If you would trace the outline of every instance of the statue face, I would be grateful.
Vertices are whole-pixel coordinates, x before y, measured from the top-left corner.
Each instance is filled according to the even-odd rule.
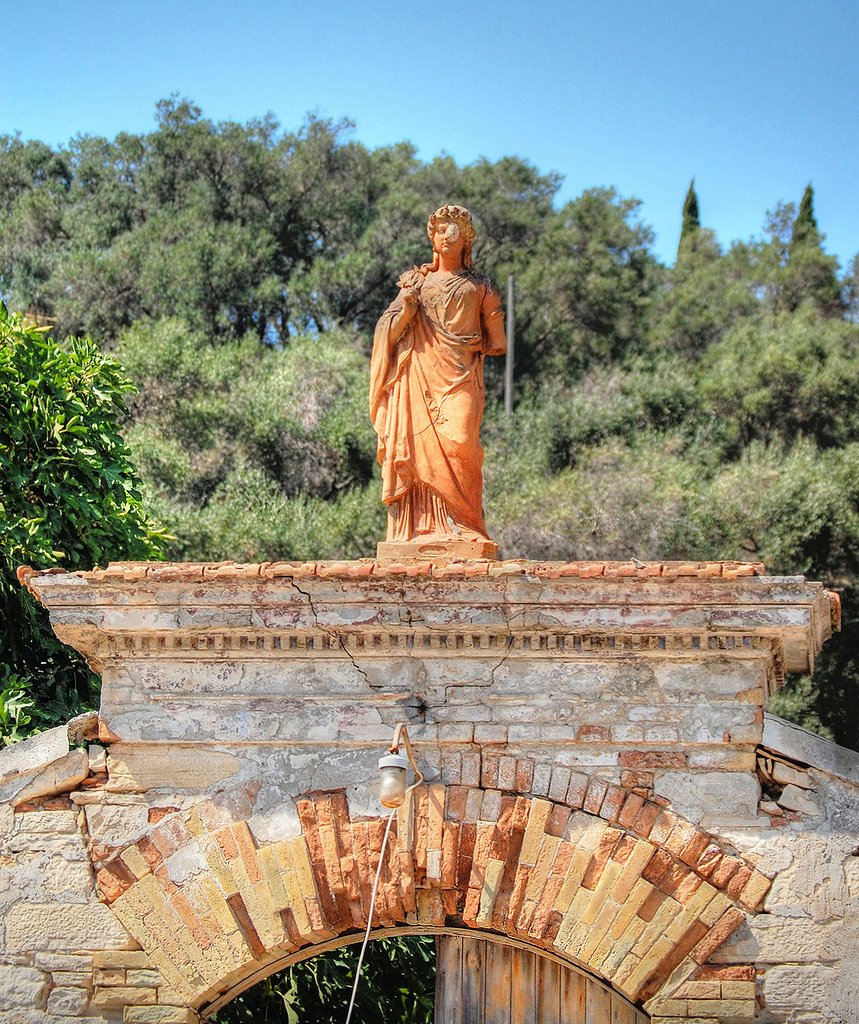
[[[458,224],[451,220],[439,220],[435,227],[432,240],[434,250],[445,255],[453,255],[462,251],[464,244],[462,231]]]

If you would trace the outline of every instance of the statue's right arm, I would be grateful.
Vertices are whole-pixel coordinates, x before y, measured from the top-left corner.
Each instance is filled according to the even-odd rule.
[[[389,344],[391,348],[399,342],[406,328],[415,316],[419,302],[419,295],[416,289],[406,287],[401,290],[400,294],[389,309],[389,313],[393,314],[388,336]]]

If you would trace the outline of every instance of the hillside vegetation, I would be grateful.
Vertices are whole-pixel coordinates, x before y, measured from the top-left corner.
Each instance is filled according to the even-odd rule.
[[[855,589],[859,565],[859,336],[856,263],[844,276],[823,247],[808,186],[798,205],[777,205],[761,237],[724,247],[701,222],[694,187],[685,198],[681,243],[673,267],[659,263],[637,201],[600,186],[561,204],[558,179],[515,157],[461,167],[447,156],[422,163],[408,143],[371,151],[352,138],[348,126],[310,118],[297,132],[285,132],[269,117],[243,124],[210,122],[189,101],[161,101],[154,132],[73,139],[66,147],[0,137],[0,294],[9,306],[53,327],[54,337],[88,336],[137,388],[119,415],[149,519],[138,519],[135,482],[128,482],[138,526],[131,545],[122,530],[95,548],[3,541],[5,594],[12,594],[11,571],[23,560],[77,567],[145,550],[182,560],[358,557],[371,554],[385,530],[366,403],[371,332],[403,269],[427,259],[426,216],[444,201],[469,206],[478,225],[477,266],[503,284],[511,273],[516,279],[516,404],[510,420],[503,416],[501,360],[487,363],[486,504],[489,529],[507,557],[761,559],[775,574],[805,574],[843,591],[846,630],[830,644],[813,678],[797,680],[777,698],[777,710],[855,747],[858,724]],[[7,651],[5,696],[34,694],[35,659]],[[4,461],[3,512],[8,522],[23,515],[10,496],[26,484],[9,476]],[[55,683],[85,702],[83,675],[71,684],[65,668]],[[0,425],[0,454],[10,464],[17,434]],[[0,415],[15,421],[21,382]]]

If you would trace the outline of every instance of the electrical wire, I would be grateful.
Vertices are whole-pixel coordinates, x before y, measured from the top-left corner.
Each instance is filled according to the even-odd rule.
[[[382,842],[378,866],[372,891],[368,915],[367,925],[356,970],[355,978],[345,1024],[350,1024],[353,1011],[364,958],[372,926],[372,922],[378,886],[384,863],[385,852],[393,820],[398,808],[393,808],[389,814]]]

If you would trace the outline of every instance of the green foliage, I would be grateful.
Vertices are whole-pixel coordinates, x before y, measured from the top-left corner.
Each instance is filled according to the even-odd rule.
[[[18,566],[89,568],[116,558],[160,558],[165,536],[153,529],[143,510],[139,481],[118,426],[123,397],[133,388],[117,363],[88,340],[74,339],[64,347],[0,305],[0,583],[3,661],[8,675],[4,692],[8,719],[3,726],[5,736],[12,721],[20,729],[29,699],[37,702],[42,723],[64,720],[91,697],[92,681],[81,660],[70,656],[53,635],[42,612],[14,577]]]
[[[347,1013],[360,947],[352,944],[321,954],[266,979],[231,1002],[215,1016],[215,1020],[221,1024],[341,1024]],[[429,936],[409,936],[384,939],[369,944],[357,992],[354,1019],[358,1021],[388,1021],[392,1024],[431,1024],[433,1018],[435,974],[435,939]]]

